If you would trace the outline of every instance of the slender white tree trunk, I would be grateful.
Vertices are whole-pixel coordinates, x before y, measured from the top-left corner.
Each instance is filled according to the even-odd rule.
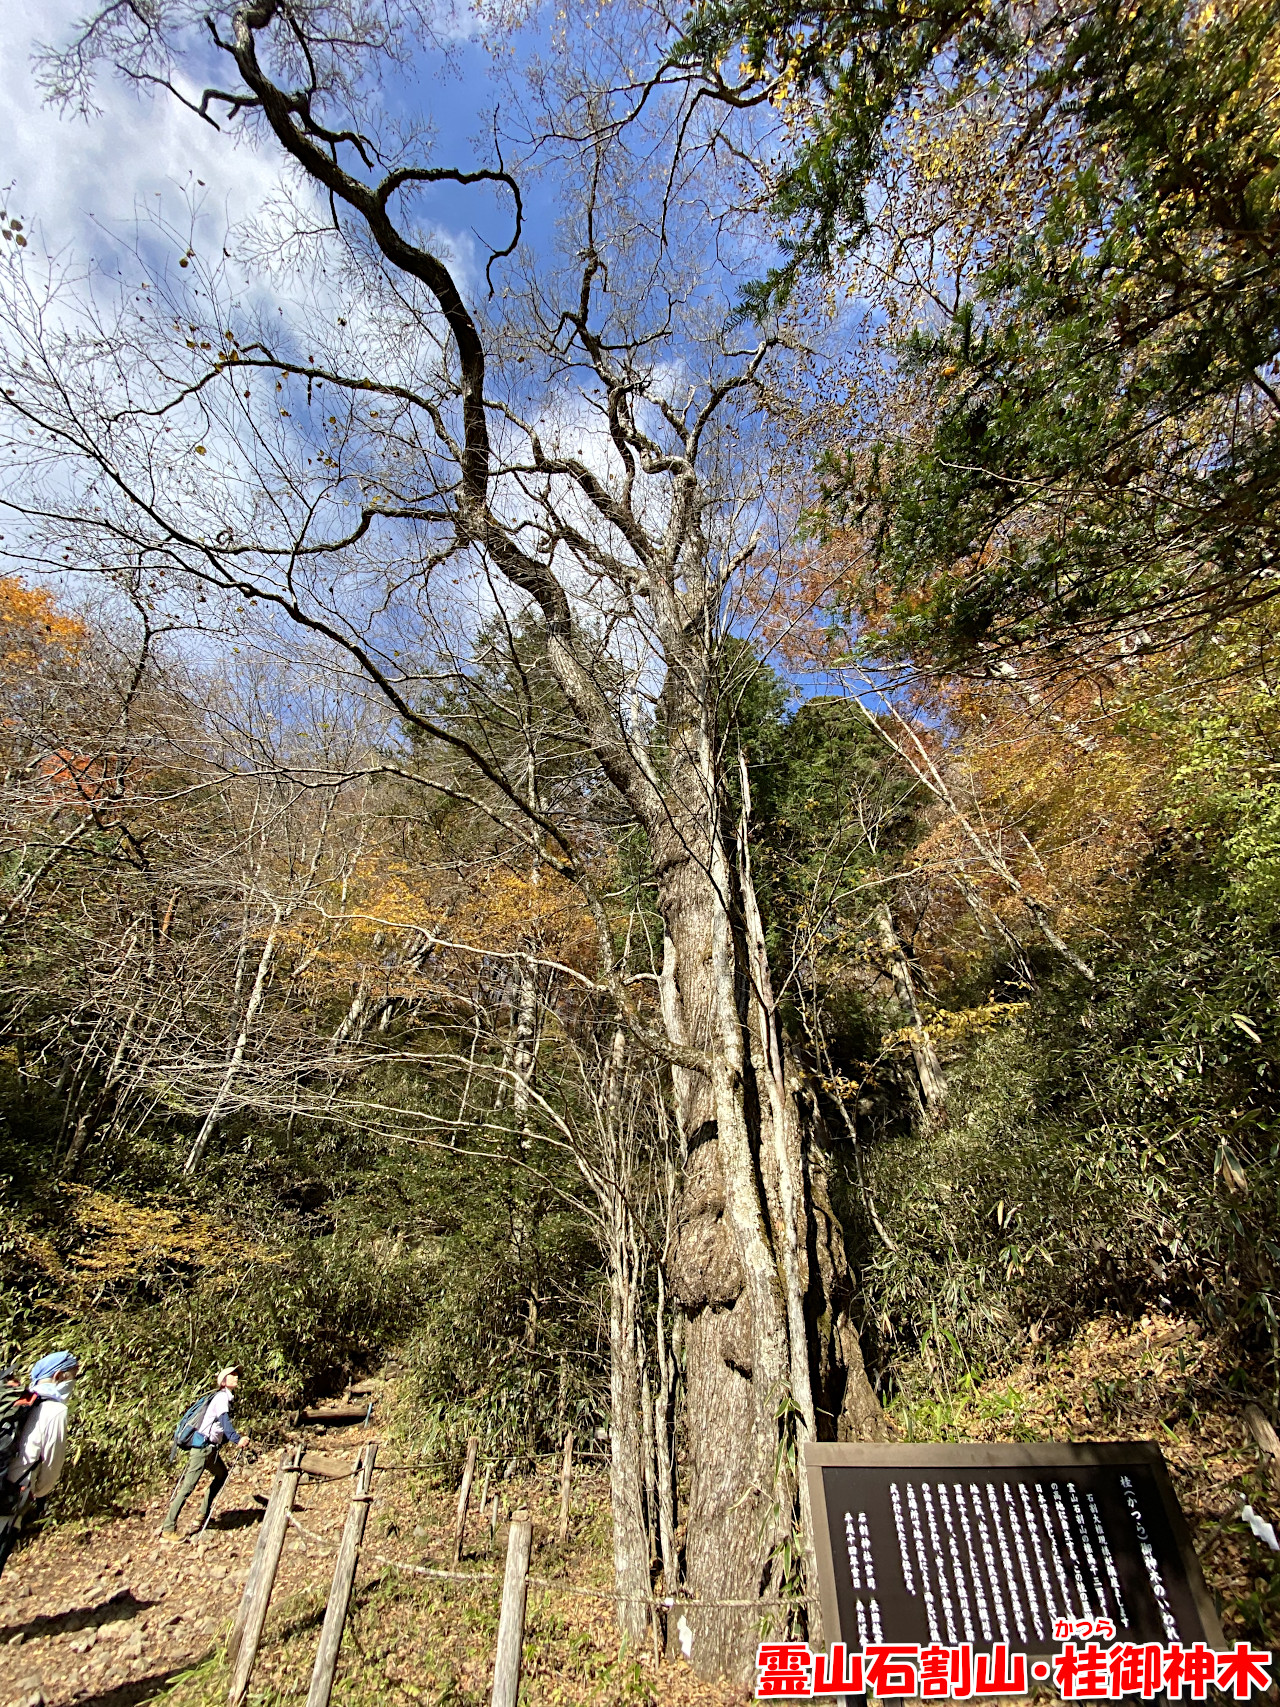
[[[274,958],[283,911],[277,905],[273,912],[273,921],[260,954],[254,980],[232,1051],[213,1101],[186,1158],[183,1171],[189,1175],[198,1168],[206,1148],[227,1103],[243,1061],[255,1021],[264,1001]]]
[[[648,1622],[648,1602],[651,1596],[649,1548],[644,1512],[641,1425],[641,1389],[637,1337],[638,1321],[636,1283],[625,1203],[615,1191],[609,1230],[610,1320],[610,1475],[615,1591],[619,1595],[618,1624],[623,1637],[638,1644],[644,1637]]]
[[[920,1010],[909,965],[894,927],[888,905],[883,903],[875,909],[875,919],[881,948],[888,962],[899,1006],[908,1020],[911,1030],[910,1044],[924,1107],[928,1114],[937,1114],[946,1099],[947,1084],[938,1056]]]

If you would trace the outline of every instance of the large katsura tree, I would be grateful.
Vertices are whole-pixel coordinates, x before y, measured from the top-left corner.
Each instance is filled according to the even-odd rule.
[[[670,1633],[703,1674],[747,1675],[762,1614],[775,1630],[806,1591],[800,1542],[809,1521],[798,1463],[805,1439],[873,1436],[880,1426],[852,1318],[854,1282],[829,1197],[818,1107],[778,1020],[750,863],[749,790],[729,781],[732,633],[745,577],[756,601],[785,533],[768,500],[782,476],[771,448],[770,410],[795,358],[777,333],[732,330],[740,238],[717,196],[748,120],[669,73],[637,88],[631,68],[658,57],[640,11],[576,21],[555,77],[531,64],[519,122],[531,141],[483,164],[436,161],[421,123],[388,123],[380,83],[425,22],[411,7],[330,0],[204,6],[163,0],[144,9],[103,4],[47,72],[58,98],[86,103],[92,67],[105,61],[134,83],[165,86],[204,118],[286,158],[293,188],[211,266],[185,231],[166,261],[160,225],[123,259],[119,289],[48,282],[30,250],[6,256],[4,417],[7,507],[27,519],[22,548],[33,561],[140,579],[156,601],[275,646],[322,644],[350,679],[391,706],[404,739],[385,767],[478,810],[525,847],[532,867],[579,886],[599,932],[598,984],[634,1043],[669,1068],[683,1161],[666,1280],[684,1320],[690,1470],[683,1608]],[[648,965],[622,944],[609,838],[587,800],[546,808],[536,766],[442,714],[426,658],[447,657],[450,680],[497,620],[537,636],[588,775],[601,775],[641,844],[662,933]],[[463,265],[427,224],[441,183],[482,198],[477,217],[515,219],[484,270]],[[532,182],[555,231],[521,247],[522,196]]]

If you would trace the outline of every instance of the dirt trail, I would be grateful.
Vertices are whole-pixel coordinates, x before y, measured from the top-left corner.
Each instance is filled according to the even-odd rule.
[[[529,1508],[534,1520],[534,1572],[527,1615],[522,1707],[645,1707],[746,1707],[742,1690],[701,1682],[683,1663],[655,1665],[649,1653],[621,1656],[611,1596],[608,1475],[585,1464],[575,1477],[571,1538],[563,1549],[557,1542],[559,1494],[555,1473],[497,1481],[504,1518],[495,1537],[476,1513],[463,1562],[470,1583],[423,1576],[420,1568],[449,1566],[457,1487],[397,1470],[386,1447],[339,1666],[334,1707],[367,1707],[388,1702],[480,1707],[489,1699],[507,1515],[514,1506]],[[220,1707],[228,1684],[221,1651],[237,1608],[280,1454],[278,1442],[227,1480],[208,1530],[180,1546],[160,1542],[157,1532],[173,1483],[165,1483],[129,1516],[54,1530],[17,1551],[0,1582],[0,1707],[138,1707],[164,1694],[167,1707]],[[288,1533],[249,1699],[256,1704],[304,1699],[352,1483],[303,1479],[295,1506],[297,1525]],[[373,1426],[306,1436],[326,1454],[353,1462],[362,1441],[386,1436]],[[184,1513],[184,1530],[192,1538],[202,1495],[198,1489]]]
[[[221,1645],[239,1600],[279,1455],[271,1450],[249,1461],[227,1452],[235,1468],[222,1490],[209,1527],[195,1537],[204,1484],[191,1497],[183,1514],[184,1544],[163,1543],[156,1534],[171,1490],[166,1486],[129,1516],[53,1532],[16,1551],[0,1581],[0,1702],[17,1707],[56,1707],[87,1702],[94,1707],[130,1707],[151,1697]],[[319,1534],[337,1534],[345,1514],[350,1483],[305,1482],[296,1505],[299,1521]],[[291,1533],[282,1558],[275,1597],[282,1600],[328,1577],[323,1559]],[[346,1435],[329,1449],[349,1453],[354,1441]]]

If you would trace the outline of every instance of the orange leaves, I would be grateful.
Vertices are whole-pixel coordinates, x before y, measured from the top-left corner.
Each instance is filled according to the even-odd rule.
[[[1187,737],[1179,707],[1183,699],[1167,665],[1147,663],[1119,672],[1087,673],[1081,668],[1024,682],[1010,671],[991,681],[954,681],[932,695],[928,715],[946,733],[944,766],[956,804],[966,821],[939,806],[910,863],[932,883],[926,954],[955,969],[997,936],[1028,942],[1029,909],[1041,908],[1063,937],[1083,943],[1108,927],[1108,919],[1170,825],[1170,784],[1180,740]],[[979,857],[972,838],[974,830],[997,857],[989,862]]]
[[[16,577],[0,576],[0,670],[30,667],[33,654],[55,652],[71,659],[88,636],[81,621],[60,611],[52,595],[45,590],[28,588]]]
[[[61,749],[38,759],[37,771],[47,784],[47,803],[51,806],[80,806],[86,809],[118,791],[108,777],[108,759],[101,755],[77,754],[69,749]]]
[[[465,910],[470,941],[481,943],[497,952],[529,951],[570,964],[590,963],[595,941],[592,924],[576,888],[550,871],[542,870],[535,876],[504,865],[492,870]]]
[[[493,953],[534,952],[560,958],[576,953],[583,944],[594,944],[590,920],[575,888],[545,868],[534,875],[498,861],[470,874],[470,880],[458,884],[420,867],[379,859],[375,852],[354,872],[350,892],[361,913],[349,921],[355,938],[396,929],[421,932]]]
[[[472,986],[484,958],[524,955],[565,965],[591,975],[597,948],[592,921],[574,886],[542,868],[535,874],[498,859],[473,861],[460,871],[443,868],[433,860],[410,861],[370,837],[359,859],[340,873],[328,874],[320,886],[317,905],[296,908],[282,927],[281,936],[310,982],[344,995],[364,986],[388,997],[412,1001]]]
[[[751,563],[740,574],[737,598],[738,615],[750,618],[753,642],[763,653],[776,655],[791,669],[806,670],[830,661],[832,646],[829,615],[838,598],[830,558],[824,548],[800,549],[780,564],[776,561]]]

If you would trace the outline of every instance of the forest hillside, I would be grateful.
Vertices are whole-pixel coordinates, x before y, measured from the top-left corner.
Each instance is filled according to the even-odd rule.
[[[1280,711],[1275,644],[1280,20],[1273,6],[705,5],[484,14],[478,141],[434,123],[432,81],[456,75],[457,42],[414,0],[99,7],[32,70],[56,109],[97,124],[102,87],[119,83],[283,176],[252,217],[232,226],[191,188],[78,256],[12,192],[0,226],[0,775],[0,1274],[7,1359],[72,1347],[85,1362],[66,1474],[21,1567],[157,1497],[178,1412],[227,1362],[241,1365],[248,1432],[278,1445],[290,1413],[372,1375],[393,1383],[396,1448],[443,1498],[473,1436],[489,1468],[518,1486],[570,1433],[601,1464],[582,1581],[610,1581],[620,1647],[742,1685],[760,1632],[809,1629],[811,1517],[800,1466],[806,1441],[1122,1435],[1167,1444],[1232,1630],[1280,1647],[1277,1576],[1233,1514],[1274,1498],[1245,1444],[1244,1407],[1279,1408]],[[461,1662],[430,1698],[484,1688]]]

